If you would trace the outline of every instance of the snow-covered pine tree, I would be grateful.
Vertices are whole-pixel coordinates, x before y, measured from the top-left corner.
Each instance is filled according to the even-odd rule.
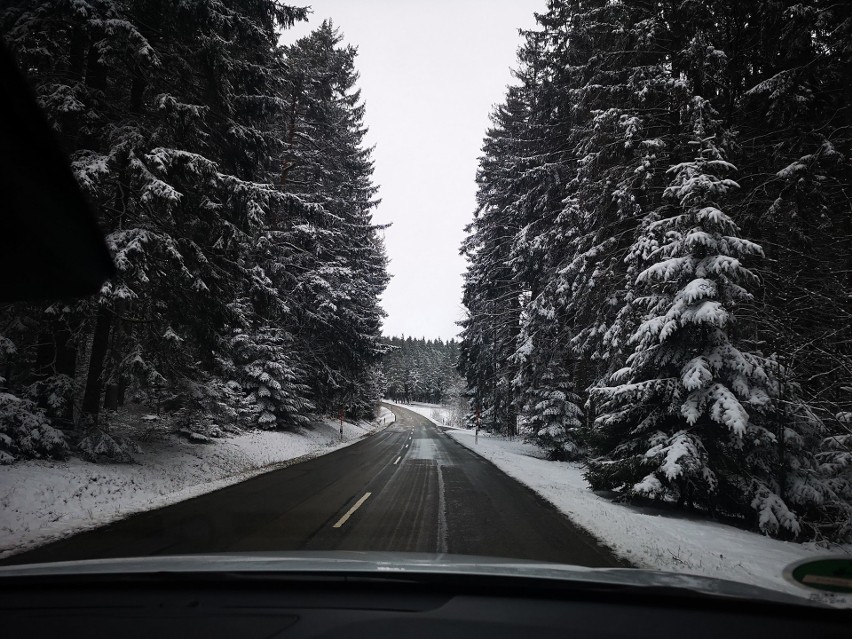
[[[576,363],[574,376],[579,388],[585,388],[612,371],[612,362],[619,357],[624,344],[610,334],[630,288],[625,259],[642,216],[656,205],[665,182],[668,123],[667,115],[672,95],[678,93],[680,81],[668,72],[672,45],[665,5],[597,1],[589,3],[565,2],[551,17],[558,37],[558,82],[569,105],[566,146],[571,150],[567,172],[572,176],[563,196],[564,205],[549,232],[548,244],[552,247],[555,263],[554,276],[545,292],[547,306],[552,307]]]
[[[522,292],[520,322],[517,349],[512,357],[517,369],[512,387],[520,405],[523,430],[554,459],[577,459],[583,452],[581,400],[574,391],[573,371],[566,356],[567,327],[556,319],[550,285],[566,239],[556,235],[554,229],[564,205],[563,200],[571,166],[569,150],[563,142],[568,137],[572,122],[572,110],[565,107],[562,95],[565,87],[562,83],[564,25],[552,14],[538,15],[539,30],[526,31],[524,45],[519,51],[519,69],[514,73],[520,84],[519,92],[526,97],[527,107],[522,129],[511,147],[517,165],[514,204],[520,227],[513,240],[510,261]],[[560,9],[554,5],[549,9],[558,13]]]
[[[278,177],[278,166],[271,166],[278,137],[274,119],[286,106],[280,95],[281,56],[276,47],[278,26],[287,26],[306,12],[276,3],[199,2],[191,6],[178,2],[65,2],[33,3],[22,0],[2,13],[2,29],[20,62],[28,71],[37,94],[70,153],[78,179],[96,207],[120,273],[103,288],[100,297],[62,309],[61,320],[75,321],[70,338],[54,342],[76,346],[79,387],[76,404],[95,421],[102,405],[115,409],[130,378],[153,395],[185,390],[184,403],[190,402],[196,382],[214,372],[218,354],[228,347],[224,326],[259,325],[254,309],[247,317],[235,315],[232,301],[254,286],[253,273],[283,268],[281,256],[254,250],[293,201],[269,183]]]
[[[530,335],[523,331],[520,339],[521,344],[514,356],[518,366],[518,372],[514,382],[523,401],[522,409],[523,429],[527,436],[547,453],[549,460],[577,460],[585,454],[585,438],[583,416],[580,398],[574,390],[569,363],[565,360],[564,351],[560,349],[553,339],[554,331]]]
[[[850,139],[848,128],[851,7],[821,0],[805,5],[795,0],[749,0],[732,4],[553,0],[540,16],[521,53],[521,100],[516,125],[490,159],[495,187],[484,199],[515,225],[509,262],[521,297],[515,397],[523,397],[548,369],[548,351],[566,350],[563,360],[582,399],[588,385],[604,386],[638,344],[629,342],[648,307],[650,281],[637,286],[636,279],[663,242],[658,230],[673,216],[669,167],[699,162],[686,142],[700,142],[684,118],[699,97],[720,113],[713,143],[739,168],[743,188],[726,194],[725,214],[766,249],[766,257],[749,266],[763,281],[760,297],[738,299],[736,328],[729,336],[744,354],[775,353],[764,361],[771,404],[765,413],[749,408],[755,435],[763,427],[772,446],[743,446],[740,454],[759,481],[731,487],[730,508],[741,511],[750,493],[765,516],[764,529],[783,528],[772,520],[776,495],[795,513],[806,534],[831,535],[848,528],[850,493],[849,362],[849,245]],[[487,322],[489,307],[502,270],[485,267],[492,255],[505,265],[504,247],[494,244],[490,251],[470,261],[464,297],[470,315],[463,325],[462,358],[470,392],[481,406],[495,379]],[[471,255],[485,245],[480,237],[489,224],[477,220],[467,241]],[[605,452],[611,453],[621,436],[614,432]],[[638,398],[624,410],[649,408]]]
[[[469,263],[464,277],[463,300],[467,315],[462,322],[459,371],[466,379],[470,394],[471,413],[478,413],[483,424],[492,430],[513,435],[518,431],[518,408],[513,381],[516,375],[516,365],[513,357],[519,338],[522,295],[521,283],[512,266],[512,241],[523,223],[519,207],[522,191],[520,186],[525,178],[525,133],[529,111],[528,96],[522,87],[510,87],[504,104],[497,107],[491,115],[492,124],[484,139],[477,177],[477,210],[472,221],[465,229],[468,234],[462,245],[461,252]]]
[[[318,410],[336,413],[339,408],[354,410],[371,385],[369,371],[386,349],[381,339],[381,322],[384,314],[377,300],[389,281],[380,227],[371,222],[377,188],[372,182],[371,150],[364,147],[364,106],[356,87],[355,48],[341,45],[343,38],[328,20],[309,35],[286,48],[285,96],[289,104],[289,132],[282,181],[286,190],[296,196],[303,205],[295,214],[292,239],[294,268],[301,274],[288,294],[293,301],[295,348],[299,351]]]
[[[157,63],[153,50],[141,32],[125,18],[126,4],[94,1],[90,3],[56,2],[43,3],[27,2],[12,3],[2,13],[2,31],[19,63],[27,72],[40,103],[71,156],[74,168],[81,185],[99,209],[102,224],[111,231],[113,215],[120,217],[126,201],[112,188],[118,180],[109,163],[111,155],[125,154],[128,140],[139,135],[139,128],[127,117],[131,100],[123,95],[130,86],[130,72],[149,68]],[[53,343],[56,351],[76,351],[69,360],[76,362],[68,367],[84,371],[76,376],[77,408],[82,402],[96,413],[100,406],[103,364],[106,358],[113,312],[95,301],[59,305],[57,313],[41,313],[43,324],[38,344]],[[47,338],[55,324],[66,324],[66,336],[55,340]],[[118,298],[126,299],[132,292],[119,285],[114,291]],[[90,375],[84,374],[90,360],[93,364]],[[109,173],[112,178],[112,185],[105,184]],[[36,377],[41,367],[36,362]]]
[[[742,195],[734,205],[745,230],[765,247],[767,259],[761,274],[765,291],[753,312],[753,329],[764,350],[775,352],[782,369],[783,395],[786,417],[800,437],[782,439],[788,456],[786,483],[812,505],[805,507],[815,536],[848,536],[852,496],[849,461],[852,457],[852,431],[847,417],[852,411],[852,221],[848,214],[852,201],[852,91],[849,79],[852,72],[852,5],[818,0],[806,4],[789,0],[761,1],[745,3],[739,10],[758,19],[744,20],[722,15],[720,20],[739,25],[738,37],[761,44],[754,52],[731,47],[730,118],[739,135],[732,159],[742,170]],[[801,461],[805,452],[818,451],[819,469]],[[827,478],[835,495],[829,498],[819,486],[821,477]]]
[[[708,102],[697,95],[688,106],[697,158],[671,167],[673,178],[664,195],[677,202],[671,210],[644,228],[649,237],[639,237],[647,267],[638,275],[636,307],[642,311],[642,320],[629,342],[634,347],[623,368],[610,375],[610,384],[592,389],[599,412],[595,421],[595,444],[605,453],[590,463],[588,477],[593,487],[620,490],[630,495],[673,497],[679,501],[743,515],[752,511],[761,531],[796,535],[801,528],[797,517],[785,502],[773,471],[776,439],[772,427],[779,387],[771,364],[757,354],[739,349],[735,319],[737,305],[751,297],[748,291],[758,280],[744,263],[763,254],[759,246],[740,237],[738,226],[723,210],[727,193],[738,185],[723,175],[734,170],[714,142],[713,111]]]
[[[230,339],[229,348],[232,354],[234,369],[233,373],[242,390],[246,393],[252,422],[263,429],[284,428],[307,422],[307,415],[314,407],[305,397],[310,389],[302,382],[304,374],[287,356],[291,352],[290,338],[282,329],[262,328],[244,332],[239,331]]]
[[[660,134],[655,112],[666,89],[664,82],[665,47],[647,36],[659,29],[654,12],[647,7],[601,2],[552,2],[545,13],[538,15],[539,29],[527,33],[517,74],[527,105],[520,134],[516,129],[506,146],[514,157],[503,162],[514,166],[511,202],[519,228],[513,240],[511,263],[524,294],[521,322],[525,336],[514,359],[524,365],[516,381],[516,392],[526,406],[524,419],[547,419],[535,413],[537,407],[548,410],[543,403],[524,397],[541,380],[558,378],[567,391],[578,378],[584,386],[596,380],[619,345],[603,338],[617,313],[618,301],[626,287],[622,259],[639,212],[652,187],[660,144],[642,142],[643,136]],[[554,364],[554,351],[565,354],[560,363]],[[580,415],[575,402],[569,413]]]

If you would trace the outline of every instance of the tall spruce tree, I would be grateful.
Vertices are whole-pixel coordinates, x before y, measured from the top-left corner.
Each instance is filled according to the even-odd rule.
[[[782,499],[766,458],[773,455],[772,402],[779,389],[770,366],[759,357],[741,350],[734,340],[736,305],[751,297],[748,291],[758,280],[743,262],[762,253],[758,246],[739,237],[739,228],[723,210],[727,192],[738,185],[720,174],[732,170],[713,141],[712,109],[706,100],[696,95],[684,113],[692,129],[691,141],[699,153],[695,159],[672,166],[673,181],[664,194],[677,202],[672,209],[657,213],[637,240],[642,247],[632,253],[649,265],[636,278],[637,291],[633,306],[641,312],[641,323],[628,341],[634,348],[623,368],[610,375],[611,385],[593,389],[598,403],[595,442],[605,455],[591,461],[588,475],[593,487],[623,489],[636,494],[676,497],[679,501],[743,512],[755,508],[761,529],[775,533],[781,528],[798,534],[799,523]]]
[[[505,105],[498,106],[492,115],[493,124],[484,140],[477,179],[477,209],[474,220],[466,229],[469,234],[462,246],[461,252],[469,262],[463,293],[463,302],[467,310],[467,317],[461,322],[462,332],[459,371],[468,381],[471,405],[490,429],[512,435],[517,432],[518,405],[515,395],[514,381],[518,366],[512,356],[517,348],[519,333],[522,299],[521,283],[512,264],[512,238],[521,230],[518,197],[526,160],[522,146],[529,106],[522,91],[512,88],[509,92]]]
[[[303,205],[294,237],[294,265],[301,273],[291,293],[296,309],[295,346],[301,354],[318,409],[329,411],[343,408],[361,416],[368,409],[358,398],[373,384],[371,372],[385,350],[381,337],[382,310],[377,299],[388,283],[385,254],[380,235],[382,228],[372,223],[372,210],[377,204],[370,148],[364,147],[364,105],[355,86],[358,78],[354,66],[357,49],[342,45],[342,37],[328,20],[315,31],[286,49],[287,69],[285,76],[291,121],[283,178],[289,191],[297,195]]]

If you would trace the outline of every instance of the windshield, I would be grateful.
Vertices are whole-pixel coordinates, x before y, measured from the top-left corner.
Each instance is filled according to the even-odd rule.
[[[18,261],[5,270],[0,324],[0,564],[235,552],[390,551],[542,561],[571,566],[665,570],[814,596],[783,571],[794,562],[852,552],[852,6],[841,2],[544,0],[404,2],[318,0],[310,7],[225,0],[10,0],[0,10],[0,35],[37,104],[2,123],[4,188],[4,253]],[[77,197],[101,230],[105,269],[87,294],[60,287],[86,260],[54,257],[79,245],[67,212]],[[26,116],[43,119],[66,158],[57,171],[74,175],[64,196],[31,136],[13,144]],[[35,268],[53,269],[49,281],[14,294]]]

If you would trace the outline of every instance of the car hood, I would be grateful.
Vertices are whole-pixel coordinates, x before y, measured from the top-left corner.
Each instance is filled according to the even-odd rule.
[[[384,577],[453,576],[537,579],[601,586],[615,586],[677,589],[703,595],[768,601],[789,604],[813,604],[806,597],[808,593],[797,596],[756,586],[721,579],[662,571],[627,568],[592,568],[535,561],[443,554],[338,551],[334,552],[280,552],[211,554],[99,559],[0,567],[0,579],[8,577],[43,577],[132,574],[276,573],[289,574],[317,574]]]

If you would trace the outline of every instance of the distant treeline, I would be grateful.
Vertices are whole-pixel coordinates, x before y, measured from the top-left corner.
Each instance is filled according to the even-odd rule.
[[[386,397],[394,401],[403,402],[423,402],[440,404],[446,402],[452,397],[457,397],[460,391],[461,379],[455,368],[458,362],[459,346],[455,340],[446,341],[393,337],[386,340],[390,349],[381,362],[386,385]]]

